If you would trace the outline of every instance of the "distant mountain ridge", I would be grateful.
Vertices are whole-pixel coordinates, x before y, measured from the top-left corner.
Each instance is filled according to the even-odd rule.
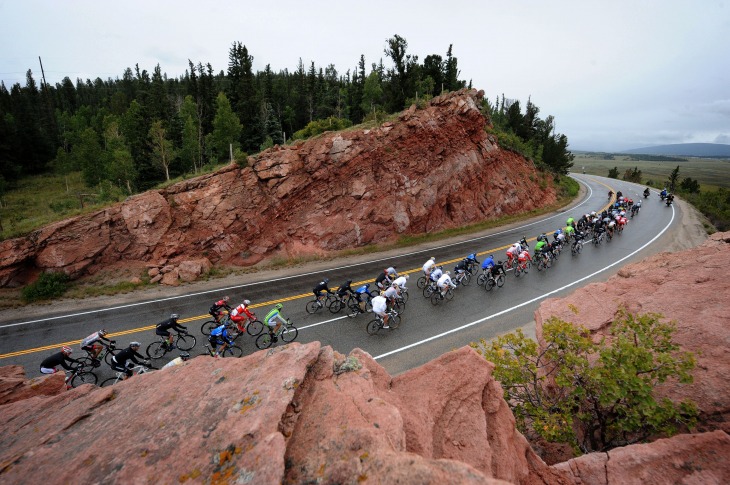
[[[706,143],[685,143],[683,144],[675,144],[654,146],[627,150],[618,152],[624,154],[633,154],[656,155],[719,158],[730,158],[730,145],[726,144]]]

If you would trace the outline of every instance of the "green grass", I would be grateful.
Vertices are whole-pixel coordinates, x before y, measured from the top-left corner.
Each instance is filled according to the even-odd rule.
[[[679,181],[687,177],[695,179],[701,184],[703,190],[714,190],[720,187],[730,188],[730,160],[691,158],[681,162],[675,161],[643,161],[637,160],[628,155],[613,155],[613,159],[608,159],[606,154],[577,153],[575,157],[572,170],[577,173],[581,173],[584,169],[587,174],[597,175],[607,177],[610,169],[617,167],[620,179],[626,170],[636,167],[642,171],[642,177],[644,181],[650,180],[660,183],[666,181],[672,170],[679,166]]]

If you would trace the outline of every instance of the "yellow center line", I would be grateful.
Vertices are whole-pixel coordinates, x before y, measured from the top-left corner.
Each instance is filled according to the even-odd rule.
[[[82,340],[75,340],[66,342],[23,350],[8,353],[4,354],[0,354],[0,360],[4,359],[49,350],[57,350],[64,346],[80,344]],[[304,298],[310,297],[314,298],[313,292],[300,294],[250,305],[251,309],[297,300]],[[149,325],[106,335],[108,338],[139,333],[155,329],[156,325]],[[178,320],[182,324],[211,318],[210,313]],[[489,254],[509,248],[510,244],[492,249],[476,253],[478,257]],[[398,274],[410,274],[422,272],[422,268],[414,268]],[[457,258],[442,262],[441,265],[451,264],[462,260],[464,258]],[[353,283],[356,287],[374,281],[372,280],[364,280]],[[615,199],[615,193],[608,204],[601,209],[601,211],[605,210],[612,205]],[[613,188],[604,183],[594,179],[593,181],[606,187],[615,192]],[[529,242],[537,240],[536,236],[525,240]],[[333,287],[333,292],[337,289]]]

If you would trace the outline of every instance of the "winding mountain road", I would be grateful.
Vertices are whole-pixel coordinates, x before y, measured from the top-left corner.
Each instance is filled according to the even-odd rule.
[[[346,355],[356,346],[370,353],[393,375],[425,363],[439,355],[483,338],[488,339],[526,325],[533,320],[534,311],[544,298],[564,296],[578,287],[596,281],[604,281],[624,265],[666,248],[682,222],[679,205],[666,207],[654,193],[646,200],[641,196],[642,186],[613,179],[582,175],[573,175],[587,188],[585,197],[565,211],[505,229],[494,229],[485,234],[450,243],[433,243],[426,249],[401,250],[396,256],[392,251],[386,257],[357,258],[335,267],[333,263],[317,263],[317,270],[263,279],[261,274],[240,277],[241,282],[233,286],[200,291],[196,286],[181,287],[179,295],[151,298],[148,292],[137,295],[140,300],[100,309],[79,306],[77,311],[59,310],[52,305],[0,316],[0,365],[18,364],[24,366],[29,377],[39,376],[38,363],[65,343],[73,345],[76,357],[82,355],[77,342],[100,328],[107,328],[122,346],[133,340],[140,340],[144,348],[155,339],[154,324],[175,312],[181,315],[181,321],[199,340],[191,355],[202,353],[205,339],[198,331],[208,317],[207,309],[214,300],[225,294],[230,294],[234,304],[244,296],[254,302],[253,309],[261,319],[275,302],[283,301],[284,315],[299,327],[299,342],[319,341]],[[535,266],[529,273],[518,278],[508,271],[505,286],[487,292],[473,281],[470,286],[458,287],[454,300],[435,306],[425,299],[416,285],[424,261],[432,256],[449,271],[465,255],[477,250],[480,262],[489,253],[504,261],[506,248],[525,235],[533,248],[535,236],[543,232],[550,234],[559,227],[564,227],[566,218],[606,207],[608,187],[643,203],[640,213],[630,221],[623,233],[597,247],[587,244],[582,254],[573,257],[567,249],[550,270],[538,272]],[[369,314],[352,319],[324,310],[313,315],[304,312],[305,303],[313,298],[311,287],[326,274],[334,287],[351,278],[354,286],[371,281],[387,266],[396,266],[397,271],[410,273],[409,288],[411,294],[399,328],[369,336],[364,328],[373,315]],[[256,351],[253,337],[243,336],[237,341],[247,355]],[[97,372],[101,380],[113,373],[104,366]]]

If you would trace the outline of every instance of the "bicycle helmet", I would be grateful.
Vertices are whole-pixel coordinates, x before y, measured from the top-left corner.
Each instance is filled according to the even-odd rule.
[[[279,303],[275,305],[275,307],[277,310],[281,310],[283,307],[284,306],[280,303]]]
[[[175,313],[174,313],[170,315],[170,319],[175,320],[177,320],[179,317],[179,315]]]
[[[450,271],[446,271],[445,273],[446,275],[450,275]]]
[[[430,257],[431,262],[432,261],[435,261],[435,257]]]
[[[404,276],[406,280],[409,279],[410,275],[406,274]]]
[[[226,303],[227,302],[230,300],[230,297],[226,295],[226,296],[223,297],[223,299]]]
[[[99,335],[103,337],[107,335],[108,331],[104,329],[100,329],[98,332]]]
[[[328,278],[324,278],[323,281],[324,283],[328,283],[329,281],[329,279]]]
[[[67,346],[63,346],[62,348],[62,352],[67,355],[72,353],[73,351],[71,347]]]
[[[247,299],[243,301],[244,305],[246,305],[247,306],[251,304],[250,300],[247,300]]]
[[[130,347],[140,347],[141,345],[140,343],[136,341],[132,341],[131,343],[130,341]]]
[[[181,352],[180,354],[180,358],[184,361],[186,361],[190,358],[190,354],[187,352]]]

